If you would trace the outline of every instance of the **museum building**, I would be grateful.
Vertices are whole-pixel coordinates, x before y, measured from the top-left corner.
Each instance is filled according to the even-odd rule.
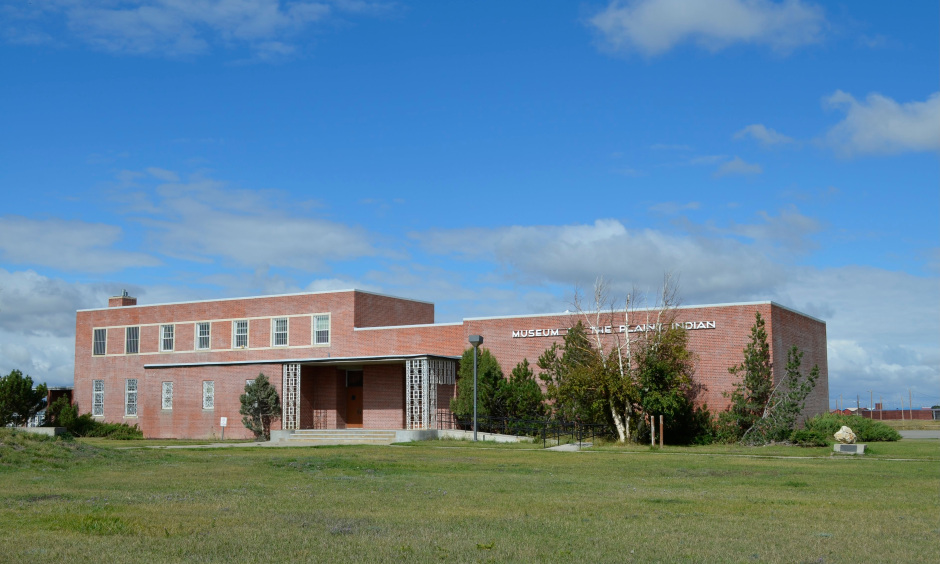
[[[77,311],[76,328],[74,396],[80,410],[104,421],[137,424],[147,438],[205,438],[221,435],[221,419],[227,419],[226,438],[249,438],[253,435],[241,425],[240,402],[246,383],[263,372],[279,392],[284,411],[273,429],[435,429],[450,421],[450,400],[455,396],[457,365],[471,335],[481,335],[506,375],[525,358],[532,364],[554,342],[561,343],[567,328],[582,320],[592,333],[606,339],[655,328],[641,311],[604,326],[572,313],[469,318],[456,323],[434,323],[434,304],[358,290],[347,290],[147,305],[126,294],[110,298],[107,308]],[[735,381],[727,369],[740,362],[757,312],[765,319],[774,366],[785,367],[787,350],[795,344],[804,352],[803,369],[818,365],[821,375],[806,405],[806,416],[828,410],[826,323],[773,302],[760,302],[678,307],[674,321],[688,331],[688,343],[696,358],[695,379],[702,389],[697,399],[715,412],[726,408]]]

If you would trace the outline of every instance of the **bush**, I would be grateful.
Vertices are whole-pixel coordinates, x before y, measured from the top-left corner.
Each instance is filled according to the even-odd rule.
[[[70,403],[67,397],[60,397],[48,407],[46,414],[46,426],[64,427],[70,435],[77,437],[94,437],[118,440],[130,440],[143,438],[142,432],[136,424],[132,426],[122,423],[110,423],[97,421],[89,414],[78,415],[78,406]]]
[[[855,434],[858,442],[900,441],[901,436],[897,431],[884,423],[855,415],[848,415],[827,413],[816,416],[806,421],[805,430],[818,432],[830,439],[842,426],[849,426]]]
[[[814,431],[805,429],[801,429],[793,432],[790,439],[793,443],[803,447],[825,447],[829,445],[830,441],[826,435],[819,431]]]

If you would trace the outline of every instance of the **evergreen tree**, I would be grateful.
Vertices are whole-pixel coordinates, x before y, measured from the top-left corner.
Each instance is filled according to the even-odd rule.
[[[40,384],[34,387],[31,377],[23,374],[20,370],[14,369],[7,375],[0,377],[0,426],[6,426],[11,424],[15,426],[25,426],[31,418],[45,406],[47,394],[47,388],[45,384]]]
[[[803,354],[795,345],[788,350],[788,356],[785,375],[781,381],[773,390],[761,417],[743,436],[744,441],[751,444],[764,444],[771,441],[783,441],[789,439],[805,406],[805,400],[814,388],[819,375],[818,366],[814,365],[808,376],[804,377],[801,371],[801,365]]]
[[[477,411],[478,417],[497,417],[504,416],[497,402],[497,392],[501,383],[504,379],[499,363],[488,349],[480,346],[477,364],[478,368],[477,383]],[[473,389],[474,385],[473,370],[473,347],[464,350],[459,366],[457,384],[457,396],[451,401],[451,411],[459,420],[468,420],[473,418]]]
[[[554,417],[564,420],[578,420],[588,423],[601,423],[608,422],[607,406],[610,374],[599,354],[592,345],[582,322],[578,321],[573,327],[569,328],[565,335],[561,347],[556,342],[539,357],[537,364],[541,371],[539,378],[546,384],[546,398],[549,400]]]
[[[742,437],[762,416],[773,389],[773,377],[771,357],[764,320],[758,311],[755,315],[755,322],[751,329],[751,338],[743,351],[744,359],[741,364],[729,368],[729,373],[741,378],[731,394],[730,417],[724,417],[726,432],[736,438]]]
[[[276,389],[262,372],[257,378],[245,386],[245,393],[240,396],[241,407],[239,411],[243,416],[242,421],[244,426],[255,434],[256,438],[270,439],[271,422],[280,418],[282,409]]]
[[[516,419],[539,419],[544,416],[543,393],[526,358],[511,371],[510,379],[500,382],[496,394],[496,405],[505,417]]]

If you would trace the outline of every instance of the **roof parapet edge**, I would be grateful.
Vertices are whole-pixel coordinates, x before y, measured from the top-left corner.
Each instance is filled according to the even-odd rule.
[[[263,295],[225,298],[219,298],[203,300],[193,300],[174,302],[168,302],[149,304],[140,304],[125,306],[119,308],[115,307],[88,308],[76,310],[76,312],[108,311],[123,310],[134,308],[140,308],[164,306],[193,304],[219,302],[241,300],[249,300],[271,298],[278,298],[326,294],[355,293],[369,294],[383,297],[414,302],[435,305],[433,302],[380,293],[352,288],[352,289],[318,291]]]

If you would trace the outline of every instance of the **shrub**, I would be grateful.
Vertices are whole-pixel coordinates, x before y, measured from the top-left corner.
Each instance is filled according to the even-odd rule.
[[[884,423],[855,415],[848,415],[827,413],[816,416],[806,421],[805,426],[806,430],[819,432],[830,439],[842,426],[849,426],[856,435],[858,442],[896,441],[901,438],[900,434],[894,429]]]
[[[827,436],[823,432],[804,429],[800,429],[793,432],[790,439],[794,444],[805,447],[824,447],[829,445],[830,443]]]
[[[130,440],[143,438],[142,432],[136,424],[132,426],[122,423],[109,423],[97,421],[89,414],[78,415],[78,405],[71,404],[67,397],[60,397],[48,407],[46,415],[46,426],[64,427],[70,435],[77,437],[94,437],[118,440]]]

